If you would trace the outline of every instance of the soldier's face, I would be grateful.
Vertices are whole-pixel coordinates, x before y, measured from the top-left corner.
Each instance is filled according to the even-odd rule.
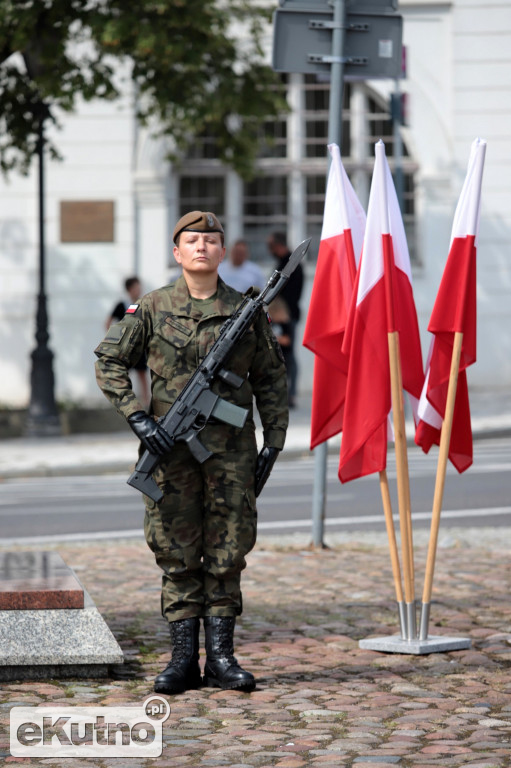
[[[178,245],[173,248],[174,257],[178,264],[182,265],[184,271],[190,273],[208,273],[215,272],[223,259],[225,254],[225,249],[222,244],[221,235],[219,232],[201,232],[183,231],[180,236]]]

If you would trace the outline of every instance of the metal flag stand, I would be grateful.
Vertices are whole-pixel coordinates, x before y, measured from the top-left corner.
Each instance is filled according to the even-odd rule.
[[[471,642],[470,638],[444,636],[429,636],[424,639],[418,637],[404,640],[400,635],[387,636],[363,639],[359,641],[359,648],[383,652],[404,654],[423,655],[438,652],[443,652],[467,649],[471,647]]]

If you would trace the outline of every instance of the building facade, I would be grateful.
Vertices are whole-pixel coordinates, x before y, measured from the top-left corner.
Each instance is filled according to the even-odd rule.
[[[281,77],[291,110],[279,120],[268,122],[254,180],[246,183],[216,159],[213,137],[198,137],[188,157],[173,168],[166,159],[166,146],[135,125],[132,92],[114,104],[98,101],[81,105],[76,114],[61,117],[63,128],[56,137],[64,162],[46,162],[47,291],[57,400],[96,405],[103,400],[94,380],[93,349],[103,336],[105,319],[122,295],[123,280],[138,273],[146,291],[162,285],[175,275],[171,243],[172,226],[184,211],[196,208],[216,211],[225,225],[228,243],[242,236],[249,241],[253,257],[269,272],[274,268],[264,247],[270,231],[285,230],[291,247],[310,235],[313,239],[302,306],[305,318],[321,228],[327,161],[329,84],[320,78],[293,74]],[[511,127],[511,6],[504,0],[487,3],[465,0],[446,2],[403,0],[398,6],[403,17],[407,68],[405,79],[345,83],[341,148],[343,161],[364,206],[367,202],[376,140],[384,139],[389,162],[402,188],[402,204],[413,265],[415,294],[425,355],[429,344],[426,328],[449,247],[451,225],[473,138],[480,135],[488,141],[478,254],[478,361],[468,375],[472,387],[511,385],[511,310],[507,298],[511,281],[511,154],[507,146]],[[37,170],[35,162],[30,176],[0,181],[0,282],[4,299],[0,307],[0,344],[3,375],[0,380],[0,404],[22,408],[29,400],[30,354],[35,345],[35,305],[38,281],[38,239]],[[390,117],[390,96],[398,91],[405,96],[405,124],[397,127]],[[311,389],[311,354],[302,348],[299,387],[303,393]]]

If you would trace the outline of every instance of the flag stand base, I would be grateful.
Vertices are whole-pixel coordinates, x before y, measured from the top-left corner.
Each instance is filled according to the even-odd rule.
[[[471,642],[470,638],[443,636],[431,636],[425,639],[418,638],[409,640],[401,638],[401,635],[388,636],[363,639],[359,641],[359,647],[363,649],[383,652],[420,655],[432,653],[467,649],[471,647]]]

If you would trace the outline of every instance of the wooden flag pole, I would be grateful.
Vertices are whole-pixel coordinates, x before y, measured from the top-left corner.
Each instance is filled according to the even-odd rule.
[[[406,609],[406,620],[407,640],[415,640],[417,632],[414,575],[413,546],[410,491],[404,410],[401,362],[400,356],[399,333],[396,327],[394,307],[393,284],[393,274],[394,260],[391,237],[387,234],[382,235],[388,338],[388,345],[392,409],[393,413],[398,499]],[[386,196],[383,195],[383,211],[382,219],[386,225],[384,229],[388,232],[388,222],[385,222]]]
[[[441,431],[432,514],[431,525],[422,602],[420,629],[420,639],[427,639],[431,598],[441,512],[445,483],[447,464],[450,445],[460,363],[463,339],[463,333],[455,331],[445,413]]]
[[[401,573],[393,516],[387,474],[386,470],[382,470],[379,474],[380,486],[385,519],[386,526],[389,543],[390,555],[396,594],[396,598],[398,605],[401,636],[405,641],[407,638],[407,630],[405,606],[402,585]]]
[[[413,546],[410,489],[407,452],[401,370],[399,348],[399,331],[388,332],[390,372],[393,416],[394,426],[398,499],[400,522],[401,540],[407,621],[407,640],[415,640],[417,632],[416,621]]]
[[[410,490],[404,412],[401,362],[399,344],[399,333],[396,323],[394,300],[393,276],[395,267],[391,232],[390,228],[385,163],[380,162],[378,175],[380,217],[386,314],[387,324],[391,395],[394,424],[398,500],[400,523],[402,555],[406,608],[406,641],[416,640],[417,635],[412,530]],[[376,146],[376,157],[384,161],[384,145],[380,141]]]

